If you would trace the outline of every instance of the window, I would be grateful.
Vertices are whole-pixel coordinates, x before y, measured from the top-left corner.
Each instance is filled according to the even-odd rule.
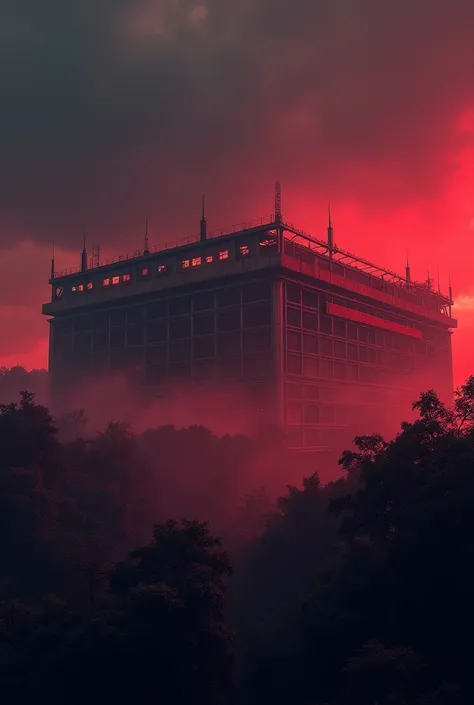
[[[219,260],[225,260],[229,258],[229,252],[228,250],[224,250],[219,252]]]
[[[289,282],[287,282],[286,286],[287,300],[295,303],[300,304],[301,298],[301,289],[299,285]]]
[[[305,311],[303,311],[303,328],[308,330],[317,331],[319,326],[318,325],[318,316],[316,313]]]
[[[321,377],[328,379],[331,379],[333,376],[333,364],[331,360],[322,359],[319,361],[320,365],[320,373]]]
[[[270,282],[266,281],[258,281],[260,282],[255,282],[245,285],[242,290],[242,298],[244,303],[257,302],[255,301],[267,300],[271,298],[271,286]]]
[[[144,317],[144,310],[143,306],[134,306],[129,308],[127,312],[127,322],[132,323],[142,321]]]
[[[209,255],[205,257],[205,260],[206,264],[209,264],[213,262],[213,255]]]
[[[217,290],[216,295],[216,303],[218,307],[222,307],[238,305],[240,304],[240,287],[230,287]]]
[[[242,245],[239,249],[240,255],[244,257],[249,255],[249,247],[246,245]]]
[[[158,265],[157,270],[158,274],[162,274],[166,273],[168,269],[167,265],[163,264],[159,264],[161,265]],[[189,263],[189,260],[188,261]]]
[[[309,289],[303,289],[302,296],[303,307],[304,306],[316,309],[318,308],[318,296],[317,292]]]
[[[235,379],[240,378],[241,374],[241,357],[236,357],[217,358],[216,363],[216,369],[217,373],[220,378],[229,379]]]
[[[300,352],[301,350],[301,334],[295,331],[289,330],[287,334],[287,342],[288,350]]]
[[[129,273],[127,273],[123,275],[123,282],[125,283],[127,283],[131,282],[131,274]]]
[[[192,265],[193,267],[200,266],[202,263],[202,257],[197,257],[192,259]]]
[[[166,364],[167,358],[167,344],[163,345],[156,345],[148,347],[146,351],[146,361],[148,365],[155,365]]]
[[[300,401],[289,401],[287,405],[287,423],[291,425],[301,425],[302,421],[302,406]]]
[[[321,332],[331,335],[333,331],[332,326],[333,322],[331,318],[331,317],[325,315],[321,315],[320,320],[320,328]]]
[[[110,331],[110,348],[119,348],[124,346],[125,342],[125,328],[112,328]]]
[[[193,307],[194,311],[199,311],[213,309],[214,307],[214,296],[213,292],[204,292],[194,296],[193,303]]]
[[[77,286],[77,291],[79,292],[83,292],[84,290],[84,286],[85,285],[81,284]]]
[[[94,283],[90,282],[88,283],[87,284],[87,290],[90,291],[93,289],[93,284]]]
[[[193,358],[196,360],[214,357],[214,336],[202,336],[204,337],[197,338],[193,340]]]
[[[305,420],[305,424],[310,425],[319,424],[319,406],[314,404],[306,405],[304,413]]]
[[[115,276],[113,277],[112,278],[112,285],[118,285],[120,282],[120,278],[119,276]]]
[[[270,303],[265,303],[256,305],[246,306],[243,309],[243,315],[242,319],[244,328],[261,326],[264,325],[270,325],[271,321],[271,308]]]
[[[127,327],[127,345],[142,345],[144,340],[144,327],[142,323],[136,323]]]
[[[214,332],[214,313],[206,314],[199,315],[194,317],[193,326],[193,332],[194,336],[197,336],[211,334]]]
[[[170,315],[179,315],[186,314],[190,313],[191,309],[191,297],[178,297],[170,300],[169,305]]]
[[[170,362],[182,362],[190,360],[190,353],[191,349],[190,340],[180,340],[182,341],[171,342],[170,347],[169,354]]]
[[[305,377],[313,378],[318,376],[319,372],[319,360],[316,358],[308,357],[304,357],[303,362],[303,373]]]
[[[342,341],[338,340],[334,340],[334,354],[336,358],[345,359],[346,357],[346,343]]]
[[[219,356],[240,355],[241,349],[241,336],[240,331],[229,331],[218,334],[216,339],[217,349],[217,355]]]
[[[223,311],[218,312],[217,317],[217,330],[220,331],[235,330],[240,328],[241,324],[241,314],[240,307],[233,307],[227,309]]]
[[[256,328],[245,330],[243,332],[242,344],[244,352],[249,352],[268,351],[271,346],[271,330],[268,326],[263,328]]]
[[[268,379],[271,375],[273,371],[272,368],[272,360],[266,354],[253,354],[243,356],[243,372],[244,378],[248,379],[261,380]]]
[[[304,353],[310,354],[314,355],[318,353],[318,340],[317,336],[304,333],[303,336],[303,349]]]
[[[188,259],[181,261],[181,267],[182,269],[186,269],[190,267],[190,260]]]
[[[151,303],[147,306],[147,317],[149,321],[154,319],[166,317],[168,313],[168,301],[158,301]]]
[[[110,286],[111,281],[110,278],[104,278],[103,281],[103,287],[107,287]]]
[[[143,278],[145,278],[149,276],[150,274],[150,269],[147,267],[140,269],[140,276]]]
[[[302,375],[302,361],[300,355],[293,355],[289,354],[287,358],[287,371],[289,374]]]
[[[334,327],[334,335],[343,338],[347,337],[346,336],[346,328],[345,321],[338,319],[334,319],[333,323]]]
[[[264,236],[261,240],[260,238],[259,245],[262,247],[270,247],[275,246],[277,241],[276,238],[269,236]]]
[[[147,328],[147,341],[150,343],[163,342],[168,339],[168,325],[166,321],[160,320],[152,320],[148,321]]]
[[[289,307],[287,309],[287,325],[300,328],[301,326],[301,311],[299,308]]]
[[[114,327],[117,326],[121,326],[125,324],[125,309],[115,309],[110,312],[110,325]]]
[[[333,340],[330,338],[324,336],[320,336],[319,345],[319,350],[321,355],[328,357],[333,357]]]
[[[169,331],[171,340],[186,338],[191,336],[191,318],[179,318],[170,321]]]

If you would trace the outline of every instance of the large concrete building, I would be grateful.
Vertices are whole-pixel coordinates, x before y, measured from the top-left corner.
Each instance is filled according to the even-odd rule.
[[[408,265],[404,277],[343,251],[334,244],[331,222],[326,241],[315,238],[282,220],[277,193],[275,213],[268,221],[240,226],[231,232],[207,234],[204,214],[201,221],[201,238],[195,242],[150,252],[146,239],[144,251],[103,264],[90,265],[84,250],[79,270],[51,274],[52,299],[42,309],[50,319],[50,370],[53,394],[58,395],[85,381],[120,370],[134,385],[164,395],[177,384],[196,390],[222,386],[246,391],[246,412],[265,423],[282,426],[292,447],[304,450],[337,450],[357,432],[385,431],[391,420],[401,421],[422,388],[434,387],[445,397],[452,394],[451,330],[457,325],[451,314],[452,298],[434,290],[429,281],[422,284],[411,281]]]

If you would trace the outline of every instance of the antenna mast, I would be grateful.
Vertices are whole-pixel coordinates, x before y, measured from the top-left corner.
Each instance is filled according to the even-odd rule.
[[[200,225],[200,240],[201,242],[206,240],[207,238],[207,223],[205,215],[205,196],[203,193],[202,198],[202,205]]]
[[[274,204],[274,210],[275,222],[281,223],[282,219],[282,215],[281,192],[281,185],[280,181],[275,181]]]
[[[333,255],[334,248],[333,229],[330,204],[328,204],[328,226],[327,231],[328,251],[330,259],[332,259]]]
[[[144,254],[147,255],[149,254],[149,248],[148,227],[148,217],[146,216],[145,226],[144,247]]]

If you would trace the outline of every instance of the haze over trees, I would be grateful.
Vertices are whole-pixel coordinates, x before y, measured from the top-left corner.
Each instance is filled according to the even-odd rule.
[[[0,697],[4,703],[97,703],[120,701],[209,705],[455,705],[474,702],[471,673],[474,575],[474,376],[457,391],[454,406],[448,409],[431,390],[415,401],[416,421],[402,424],[397,437],[362,436],[341,456],[342,479],[322,487],[316,471],[292,481],[275,501],[273,488],[261,483],[245,494],[237,479],[246,466],[264,458],[264,438],[217,437],[205,429],[162,427],[135,436],[126,425],[112,420],[102,432],[88,435],[86,413],[77,412],[57,421],[29,392],[0,407]],[[294,459],[282,449],[276,475],[295,479]],[[268,467],[258,480],[271,477]]]

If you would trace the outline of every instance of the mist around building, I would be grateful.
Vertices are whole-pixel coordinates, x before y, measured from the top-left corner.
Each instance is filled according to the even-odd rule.
[[[278,184],[273,217],[210,237],[203,208],[197,241],[154,252],[145,237],[143,252],[107,263],[89,259],[85,243],[78,271],[59,273],[51,262],[51,301],[43,307],[51,328],[49,370],[0,369],[0,548],[0,695],[6,703],[25,705],[45,700],[54,705],[124,701],[209,705],[369,705],[450,705],[470,703],[474,695],[470,670],[473,577],[472,536],[474,436],[474,377],[456,391],[452,390],[452,294],[442,294],[431,281],[413,282],[408,262],[403,277],[349,254],[335,244],[331,218],[323,241],[283,221]]]

